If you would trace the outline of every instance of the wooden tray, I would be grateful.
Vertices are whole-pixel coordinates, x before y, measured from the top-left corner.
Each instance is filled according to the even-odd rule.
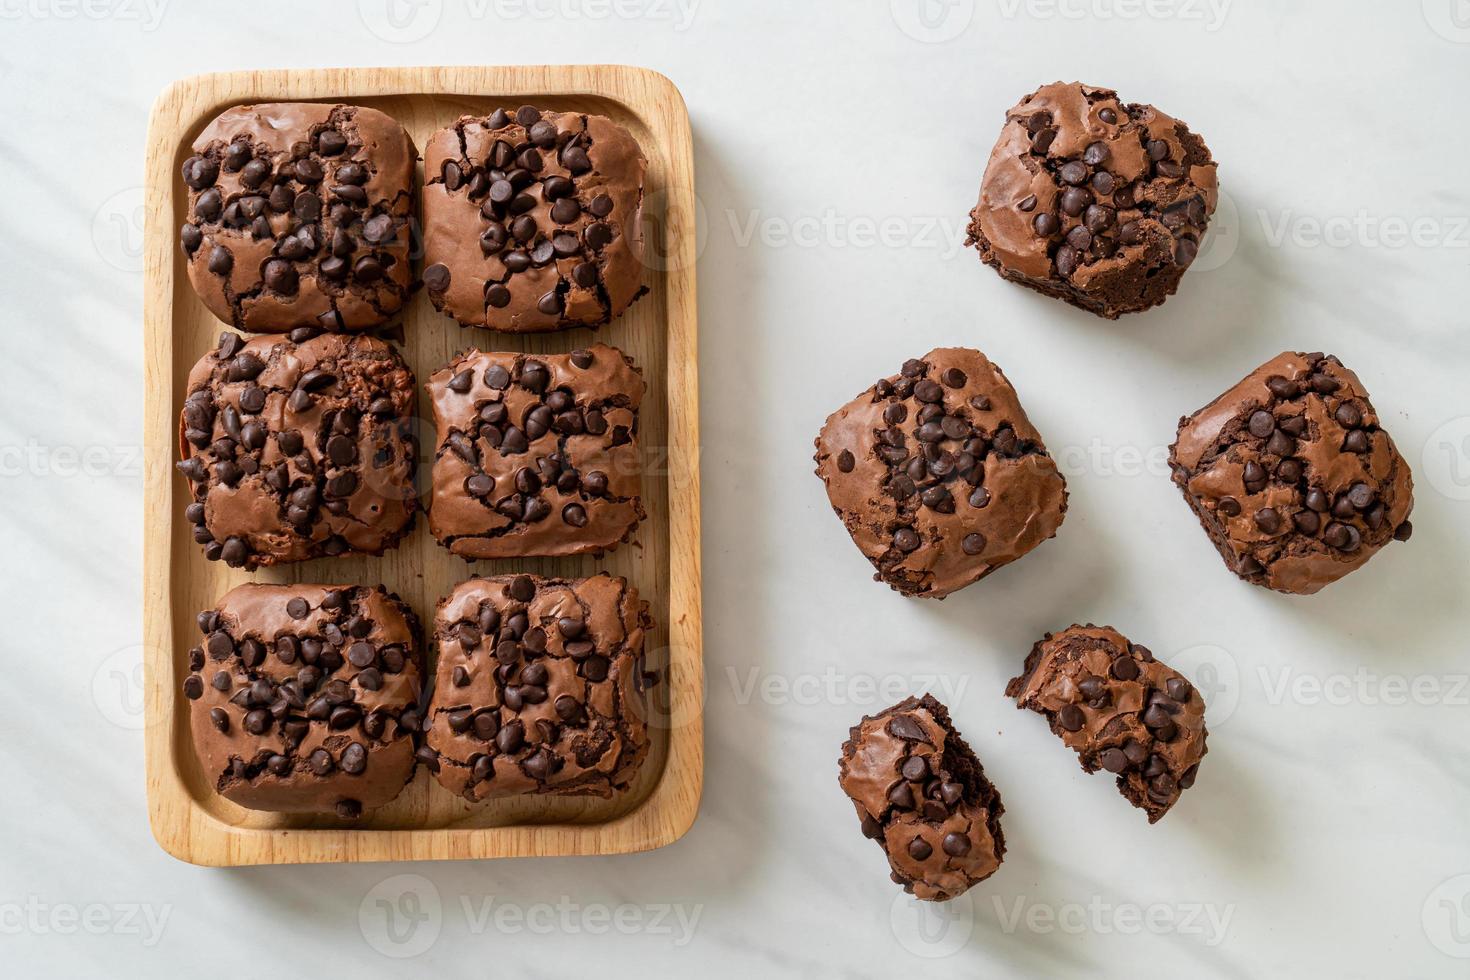
[[[145,303],[146,441],[144,600],[147,780],[151,827],[162,848],[180,859],[202,865],[445,859],[636,852],[673,843],[691,826],[699,806],[703,773],[694,198],[691,139],[686,108],[676,86],[655,71],[622,66],[448,67],[235,72],[178,81],[163,93],[152,111],[148,146]],[[232,104],[290,100],[346,102],[379,108],[403,123],[421,151],[431,133],[462,115],[524,104],[607,115],[634,133],[647,155],[648,293],[609,327],[527,338],[461,328],[416,294],[402,319],[405,342],[399,345],[420,384],[462,348],[563,352],[599,339],[623,348],[642,367],[649,388],[639,423],[646,465],[642,495],[649,515],[634,539],[606,557],[465,563],[434,542],[423,515],[400,547],[379,558],[322,560],[252,573],[205,561],[183,516],[188,490],[175,470],[177,421],[188,371],[224,330],[189,287],[176,237],[187,207],[178,172],[198,131],[219,111]],[[360,821],[247,811],[216,795],[197,761],[188,732],[187,701],[179,695],[189,649],[199,641],[194,616],[231,587],[247,581],[384,584],[408,601],[427,624],[439,599],[466,577],[520,570],[569,577],[603,570],[629,578],[652,605],[658,625],[649,640],[650,663],[664,670],[653,716],[654,747],[634,787],[610,801],[540,797],[471,805],[442,789],[423,767],[397,800]],[[419,416],[428,418],[427,398],[420,392]]]

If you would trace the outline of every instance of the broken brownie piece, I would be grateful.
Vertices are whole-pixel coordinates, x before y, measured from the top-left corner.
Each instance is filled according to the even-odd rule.
[[[1148,648],[1132,643],[1112,628],[1088,625],[1046,635],[1028,654],[1023,673],[1009,682],[1005,694],[1016,699],[1018,707],[1045,714],[1053,732],[1077,753],[1083,769],[1090,773],[1103,769],[1117,775],[1118,790],[1134,805],[1146,811],[1150,824],[1159,820],[1194,782],[1206,745],[1203,697],[1185,677],[1154,658]]]
[[[920,899],[945,902],[995,873],[1002,861],[1006,845],[999,821],[1004,809],[998,792],[986,778],[979,760],[951,724],[946,707],[928,694],[920,698],[909,698],[851,728],[840,762],[840,784],[853,803],[865,835],[878,842],[887,855],[893,881]]]

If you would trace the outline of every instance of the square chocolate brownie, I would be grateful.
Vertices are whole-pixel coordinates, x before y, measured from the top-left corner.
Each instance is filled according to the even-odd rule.
[[[606,551],[629,538],[645,514],[640,501],[641,463],[637,441],[638,413],[645,385],[633,361],[616,348],[600,344],[563,355],[467,352],[433,375],[428,384],[437,429],[430,520],[431,532],[451,551],[466,558],[573,555]]]
[[[1230,570],[1248,582],[1286,593],[1312,594],[1358,568],[1392,540],[1406,541],[1412,532],[1413,484],[1411,470],[1384,429],[1360,379],[1331,354],[1286,352],[1263,365],[1203,409],[1181,420],[1170,458],[1173,478]]]
[[[463,324],[510,332],[542,332],[577,326],[596,327],[617,318],[642,292],[644,242],[641,222],[646,162],[638,143],[625,129],[603,116],[521,107],[512,114],[501,108],[486,118],[465,117],[434,135],[426,146],[424,202],[425,234],[424,284],[435,307]]]
[[[351,818],[394,799],[413,775],[423,669],[418,622],[406,604],[380,587],[246,584],[232,590],[196,618],[203,639],[191,652],[182,694],[190,701],[191,729],[199,761],[217,791],[238,805],[258,810],[324,812]]]
[[[226,330],[215,351],[204,356],[190,372],[180,420],[181,471],[189,481],[193,499],[184,512],[208,559],[248,568],[354,553],[379,555],[410,530],[418,507],[415,480],[418,446],[413,430],[414,378],[392,345],[367,335],[324,334],[299,343],[280,337],[261,337],[248,341]]]
[[[815,461],[833,509],[877,572],[875,577],[905,595],[940,599],[1020,557],[1054,535],[1066,512],[1066,484],[1002,371],[977,350],[949,347],[906,362],[899,374],[881,380],[829,417],[816,441]]]
[[[204,128],[181,170],[188,194],[187,220],[179,232],[191,282],[206,306],[219,318],[244,331],[276,333],[316,329],[355,331],[379,325],[403,307],[410,293],[410,227],[414,212],[413,181],[417,152],[409,136],[394,119],[372,108],[314,103],[268,103],[228,108]]]
[[[608,797],[629,785],[649,750],[647,689],[652,677],[644,669],[644,637],[652,622],[647,605],[626,580],[602,574],[586,579],[546,579],[525,575],[470,579],[440,602],[433,625],[439,663],[426,726],[428,744],[419,755],[448,790],[471,801],[526,794],[589,795]]]
[[[1040,87],[1010,109],[983,176],[979,201],[971,213],[969,241],[1002,277],[1108,319],[1149,309],[1168,300],[1197,256],[1218,198],[1216,163],[1203,140],[1182,122],[1149,105],[1122,102],[1114,90],[1078,83],[1058,82]]]

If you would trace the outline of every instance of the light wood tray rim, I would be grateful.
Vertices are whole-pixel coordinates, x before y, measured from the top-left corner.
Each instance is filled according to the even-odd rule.
[[[644,120],[670,162],[669,205],[694,215],[692,143],[685,100],[670,78],[650,69],[621,65],[439,66],[244,71],[201,74],[174,81],[161,92],[150,113],[146,171],[145,342],[144,666],[146,774],[150,829],[165,853],[200,866],[459,859],[630,853],[666,846],[684,835],[696,819],[703,785],[703,685],[701,613],[697,335],[693,229],[668,243],[667,368],[670,455],[669,574],[670,657],[679,659],[682,698],[696,707],[671,728],[665,768],[650,794],[634,809],[606,822],[413,829],[262,829],[230,825],[197,805],[172,763],[168,720],[176,710],[170,629],[171,531],[175,438],[171,381],[174,277],[174,160],[181,143],[224,106],[263,101],[319,101],[411,95],[527,98],[591,97],[616,101]]]

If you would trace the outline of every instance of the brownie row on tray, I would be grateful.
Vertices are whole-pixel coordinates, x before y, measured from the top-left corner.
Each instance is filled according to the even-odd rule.
[[[195,750],[213,789],[241,806],[260,810],[333,813],[348,820],[393,800],[423,764],[449,790],[471,802],[530,794],[608,797],[628,787],[649,751],[649,688],[656,677],[645,668],[645,635],[653,625],[648,606],[626,580],[603,574],[580,580],[513,575],[469,579],[439,602],[431,629],[439,657],[430,685],[419,621],[407,604],[380,586],[246,584],[233,589],[197,617],[200,639],[191,650],[182,692],[189,703]]]

